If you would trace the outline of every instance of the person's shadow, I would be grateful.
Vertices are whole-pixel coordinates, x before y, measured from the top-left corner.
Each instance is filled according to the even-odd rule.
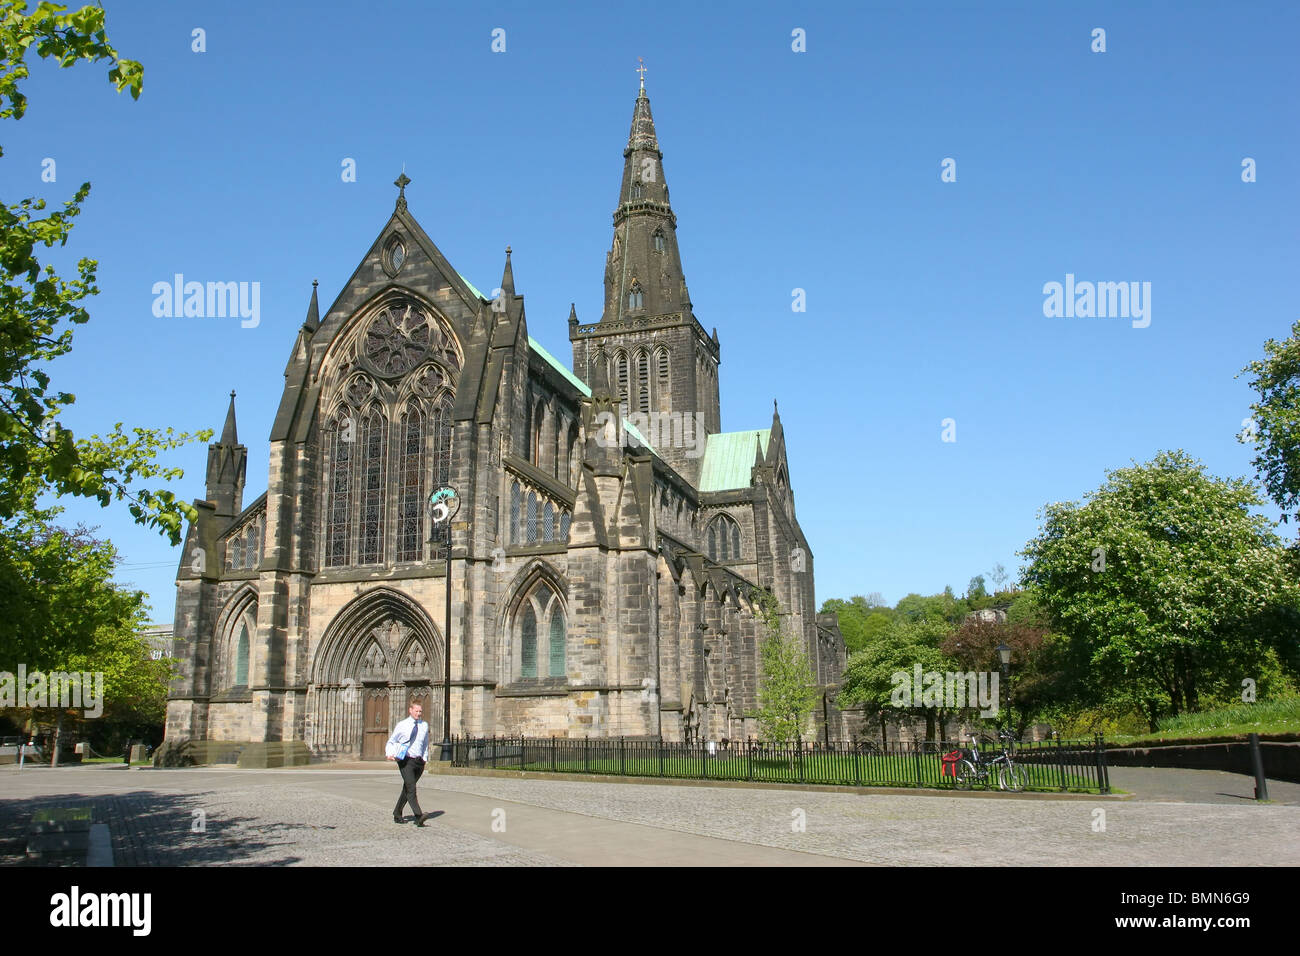
[[[444,815],[445,811],[439,810],[437,811],[426,812],[425,817],[429,820],[431,820]],[[403,822],[414,822],[415,817],[412,815],[403,814],[402,818]]]

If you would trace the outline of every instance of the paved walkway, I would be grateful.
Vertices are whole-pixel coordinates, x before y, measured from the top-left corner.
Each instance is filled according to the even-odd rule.
[[[1254,776],[1211,770],[1118,767],[1107,770],[1112,786],[1133,794],[1136,799],[1147,800],[1236,805],[1252,804],[1256,795]],[[1267,784],[1269,799],[1274,803],[1300,807],[1300,784],[1268,779]]]
[[[57,770],[0,768],[0,865],[21,862],[25,825],[37,807],[90,805],[111,830],[118,865],[775,865],[949,864],[1146,865],[1300,865],[1300,805],[1259,805],[1230,796],[1219,801],[1175,802],[1154,790],[1131,800],[988,799],[974,796],[822,792],[572,781],[429,774],[419,784],[424,809],[441,814],[424,829],[393,824],[390,816],[399,781],[395,771],[304,768],[286,770],[66,768]],[[1136,791],[1131,769],[1121,769],[1115,785]],[[1187,783],[1199,795],[1207,789],[1199,782]],[[1153,771],[1176,775],[1201,771]]]

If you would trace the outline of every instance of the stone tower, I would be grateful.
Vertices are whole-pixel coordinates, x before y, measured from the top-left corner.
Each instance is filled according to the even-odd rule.
[[[649,100],[642,86],[636,101],[624,161],[618,204],[613,216],[614,233],[604,272],[604,308],[598,324],[580,325],[575,314],[570,316],[569,329],[575,374],[591,382],[602,371],[630,419],[657,453],[688,481],[697,481],[707,436],[721,431],[718,374],[720,348],[716,333],[708,334],[693,313],[678,246],[675,215],[672,210]]]
[[[215,516],[230,518],[241,512],[243,491],[245,483],[247,448],[238,442],[234,404],[235,392],[230,393],[230,402],[220,441],[209,445],[206,479],[207,499],[215,505]]]

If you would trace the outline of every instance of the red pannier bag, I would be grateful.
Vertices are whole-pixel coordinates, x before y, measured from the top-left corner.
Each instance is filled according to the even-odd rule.
[[[963,758],[961,750],[955,750],[941,756],[942,770],[941,776],[957,778],[957,766]]]

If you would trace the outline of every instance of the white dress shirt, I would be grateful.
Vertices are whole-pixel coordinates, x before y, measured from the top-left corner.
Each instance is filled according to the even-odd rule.
[[[408,717],[398,723],[386,746],[386,756],[396,758],[402,745],[409,744],[407,757],[419,757],[427,762],[429,757],[430,737],[430,724],[422,719],[417,726],[413,718]]]

